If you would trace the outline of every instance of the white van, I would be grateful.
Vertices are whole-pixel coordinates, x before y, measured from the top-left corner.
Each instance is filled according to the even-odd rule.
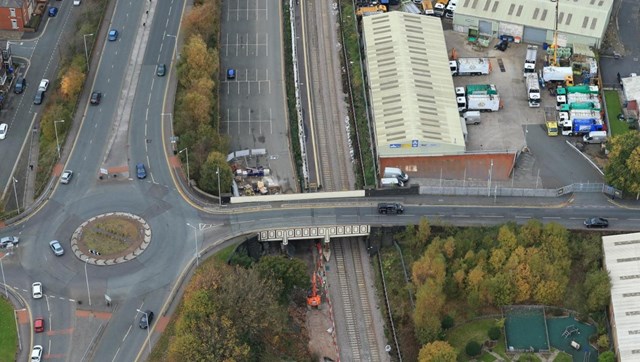
[[[477,125],[481,123],[481,118],[480,111],[468,111],[463,113],[463,117],[466,125],[472,124]]]
[[[396,177],[391,177],[387,178],[382,178],[381,181],[381,186],[384,187],[403,187],[404,183]]]
[[[603,143],[606,141],[607,137],[607,132],[605,131],[592,131],[583,136],[583,141],[584,143],[595,144]]]
[[[401,181],[405,183],[409,181],[409,176],[400,169],[398,168],[389,167],[385,167],[384,171],[383,178],[396,178]]]

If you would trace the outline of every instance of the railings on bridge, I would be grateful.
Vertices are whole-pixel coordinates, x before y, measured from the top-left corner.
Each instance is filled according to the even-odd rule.
[[[260,231],[258,235],[259,241],[282,241],[284,246],[288,244],[288,240],[293,239],[299,240],[302,239],[324,239],[325,243],[329,242],[331,238],[349,237],[356,236],[368,236],[370,232],[370,225],[338,225],[334,226],[315,226],[301,227],[279,228],[271,229]]]

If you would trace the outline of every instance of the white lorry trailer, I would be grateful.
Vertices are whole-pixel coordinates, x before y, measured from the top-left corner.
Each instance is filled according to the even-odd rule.
[[[535,73],[527,73],[525,76],[525,83],[527,94],[529,107],[536,108],[540,107],[541,97],[540,91],[540,87],[538,75],[534,72]]]
[[[535,73],[538,46],[534,45],[528,45],[527,47],[527,51],[525,59],[524,68],[524,75],[526,78],[527,74]]]
[[[471,75],[475,76],[480,75],[488,75],[491,70],[491,66],[488,58],[460,58],[450,61],[449,63],[451,74],[455,76],[460,75]]]
[[[594,103],[593,109],[601,109],[600,101],[597,94],[572,93],[569,94],[556,96],[556,109],[559,110],[561,109],[563,105],[567,104],[578,103]]]
[[[571,67],[555,67],[549,66],[547,67],[543,67],[542,77],[545,82],[561,82],[565,81],[569,77],[573,77],[573,71]]]
[[[467,103],[466,110],[489,111],[498,111],[500,108],[500,98],[499,94],[492,95],[490,94],[474,94],[470,95],[467,95]]]

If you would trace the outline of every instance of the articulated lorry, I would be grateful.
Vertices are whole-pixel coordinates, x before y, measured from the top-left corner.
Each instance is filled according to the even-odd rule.
[[[602,122],[596,119],[591,118],[589,119],[575,119],[563,121],[561,123],[561,131],[562,135],[568,136],[581,135],[587,134],[591,132],[603,130],[603,126]]]
[[[559,110],[561,109],[563,105],[568,105],[576,103],[593,103],[593,109],[601,109],[600,99],[597,94],[573,93],[563,95],[556,95],[556,109]]]
[[[467,85],[465,92],[461,94],[460,87],[456,88],[456,98],[459,111],[469,110],[482,111],[497,111],[500,109],[501,105],[500,97],[494,84],[475,84],[473,85]]]
[[[576,93],[589,94],[598,94],[599,90],[598,86],[592,85],[580,85],[578,86],[558,87],[557,90],[557,95],[563,95]]]
[[[374,15],[386,12],[387,10],[386,6],[382,5],[377,5],[375,6],[361,7],[357,8],[356,12],[356,16],[358,17]]]
[[[546,82],[562,82],[573,83],[573,72],[571,67],[555,67],[550,66],[546,67],[543,67],[542,75],[542,79]]]
[[[564,104],[560,107],[559,111],[563,112],[567,112],[573,110],[592,110],[599,111],[601,110],[599,102],[589,101],[587,102],[576,102],[565,104]]]
[[[475,76],[480,75],[488,75],[491,70],[491,65],[488,58],[460,58],[453,60],[449,61],[450,71],[451,69],[451,74],[455,76],[460,75],[471,75]]]
[[[448,0],[436,0],[434,8],[434,15],[440,17],[441,17],[444,15],[446,7],[448,3]]]
[[[558,113],[558,120],[562,122],[563,121],[575,119],[595,119],[601,122],[602,117],[600,112],[595,110],[578,110],[574,109],[569,111],[562,111]]]
[[[541,97],[540,90],[540,86],[538,76],[535,72],[526,74],[525,79],[525,83],[527,94],[529,107],[536,107],[534,108],[540,107]]]
[[[534,45],[528,45],[527,47],[527,51],[525,59],[524,68],[524,75],[526,78],[527,74],[535,73],[538,46]]]

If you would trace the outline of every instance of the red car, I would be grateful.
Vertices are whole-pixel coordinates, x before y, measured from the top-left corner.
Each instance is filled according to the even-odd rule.
[[[45,324],[44,318],[40,317],[39,317],[34,320],[34,331],[35,333],[39,333],[44,332]]]

